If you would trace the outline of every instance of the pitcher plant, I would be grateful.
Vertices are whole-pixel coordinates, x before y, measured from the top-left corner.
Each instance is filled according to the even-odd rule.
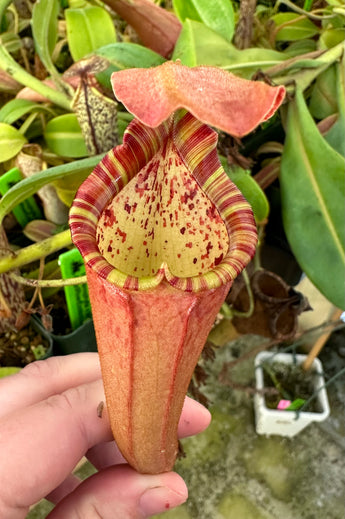
[[[135,117],[126,130],[122,144],[109,152],[79,188],[70,213],[70,224],[73,241],[83,256],[85,262],[108,411],[114,437],[123,455],[131,466],[142,473],[159,473],[172,469],[178,452],[177,428],[184,400],[192,374],[215,318],[235,278],[254,256],[257,238],[256,227],[251,207],[221,167],[216,151],[217,133],[207,125],[211,125],[236,137],[241,137],[269,118],[282,103],[285,89],[238,78],[220,69],[209,67],[188,68],[174,61],[151,69],[128,69],[112,74],[112,85],[116,97]]]

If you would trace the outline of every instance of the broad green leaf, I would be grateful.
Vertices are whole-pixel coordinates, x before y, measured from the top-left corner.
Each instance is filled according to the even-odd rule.
[[[117,42],[101,47],[94,52],[99,56],[106,58],[109,62],[109,67],[104,71],[97,74],[98,81],[103,85],[111,89],[110,77],[113,72],[128,68],[148,68],[160,65],[166,60],[162,56],[147,48],[137,44],[128,42]]]
[[[15,128],[5,123],[0,122],[0,162],[4,162],[16,156],[22,148],[27,141],[25,137]]]
[[[342,26],[342,28],[336,28],[328,29],[322,32],[322,33],[319,40],[319,48],[324,49],[328,49],[333,47],[344,41],[345,37],[345,30]]]
[[[326,141],[337,151],[343,156],[345,157],[345,88],[344,81],[345,83],[344,70],[344,65],[343,60],[336,64],[336,92],[337,106],[338,118],[336,122],[325,136]]]
[[[268,217],[269,211],[269,204],[266,195],[250,174],[250,172],[238,167],[230,168],[225,158],[224,157],[220,157],[221,162],[225,171],[229,177],[235,184],[252,207],[256,222],[259,223],[263,221]]]
[[[58,0],[39,0],[33,5],[32,20],[32,29],[35,46],[36,51],[47,70],[53,75],[57,74],[56,70],[51,57],[57,41],[57,28],[58,16],[60,5]]]
[[[340,308],[345,308],[344,294],[345,274],[345,239],[344,232],[345,210],[345,159],[331,147],[320,134],[307,108],[301,91],[297,89],[295,99],[289,104],[286,129],[287,136],[282,157],[280,182],[281,186],[283,218],[286,235],[298,262],[306,274],[320,291],[335,305]]]
[[[317,42],[312,39],[304,39],[302,40],[297,40],[288,45],[288,46],[285,50],[284,48],[284,53],[288,54],[290,56],[288,57],[293,57],[305,54],[317,50]]]
[[[192,66],[203,65],[218,66],[234,73],[239,76],[246,78],[251,77],[252,74],[259,69],[264,70],[289,58],[289,56],[269,49],[255,48],[240,50],[203,24],[192,20],[187,20],[184,24],[178,40],[176,44],[172,59],[180,59],[184,65]]]
[[[220,35],[226,40],[230,42],[233,36],[235,27],[234,12],[231,1],[227,0],[214,0],[211,2],[208,0],[175,0],[173,6],[181,21],[184,22],[189,19],[204,23],[208,27]]]
[[[289,12],[280,13],[271,17],[271,20],[276,24],[277,28],[276,41],[292,41],[310,38],[318,34],[319,30],[317,26],[307,18],[301,18],[301,16],[297,14]],[[278,28],[282,25],[281,29]]]
[[[337,65],[333,65],[327,69],[321,74],[318,77],[313,87],[311,98],[310,97],[309,109],[312,115],[317,119],[323,119],[337,112],[337,98],[336,69]]]
[[[61,156],[78,158],[87,156],[88,154],[81,130],[75,114],[64,114],[49,121],[44,132],[44,137],[49,148],[54,153]]]
[[[0,110],[0,121],[8,124],[12,124],[19,119],[29,113],[37,111],[47,111],[51,113],[55,113],[51,109],[35,102],[23,99],[12,99],[5,104]]]
[[[69,48],[73,58],[76,62],[88,54],[105,45],[116,42],[116,34],[113,22],[110,16],[106,10],[98,6],[88,6],[84,8],[76,9],[69,8],[65,10],[66,25]]]

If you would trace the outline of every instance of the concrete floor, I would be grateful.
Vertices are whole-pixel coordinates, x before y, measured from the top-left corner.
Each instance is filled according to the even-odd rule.
[[[165,519],[345,519],[344,501],[345,493],[345,426],[344,422],[345,378],[341,377],[327,389],[332,413],[325,423],[310,426],[293,439],[258,436],[255,431],[252,395],[248,392],[223,385],[217,379],[224,362],[228,362],[261,344],[263,338],[246,336],[219,349],[215,363],[208,365],[209,377],[205,392],[212,401],[211,410],[214,419],[208,430],[197,437],[186,439],[183,444],[187,457],[177,462],[176,469],[187,481],[190,496],[187,503],[178,509],[156,516]],[[342,331],[333,343],[326,347],[321,357],[328,377],[344,367],[345,335]],[[251,384],[254,378],[253,357],[237,365],[231,372],[231,381],[245,386]],[[45,518],[51,506],[43,502],[28,514],[30,519],[40,519]],[[87,465],[82,468],[85,476],[93,469]]]

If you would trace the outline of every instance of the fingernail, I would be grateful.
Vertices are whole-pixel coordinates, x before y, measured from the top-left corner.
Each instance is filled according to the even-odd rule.
[[[156,487],[147,489],[140,497],[139,504],[140,509],[145,516],[149,517],[152,515],[163,512],[180,505],[185,502],[188,496],[188,492],[185,485],[185,489],[179,487],[178,491],[167,487]]]

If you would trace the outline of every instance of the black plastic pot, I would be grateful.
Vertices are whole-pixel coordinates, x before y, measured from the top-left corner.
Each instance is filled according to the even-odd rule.
[[[82,324],[79,328],[70,333],[65,335],[61,335],[50,333],[46,331],[37,317],[33,316],[32,321],[36,324],[33,326],[38,327],[40,332],[52,342],[51,354],[46,356],[56,355],[56,356],[82,352],[97,352],[97,347],[95,333],[92,319],[89,319]]]

